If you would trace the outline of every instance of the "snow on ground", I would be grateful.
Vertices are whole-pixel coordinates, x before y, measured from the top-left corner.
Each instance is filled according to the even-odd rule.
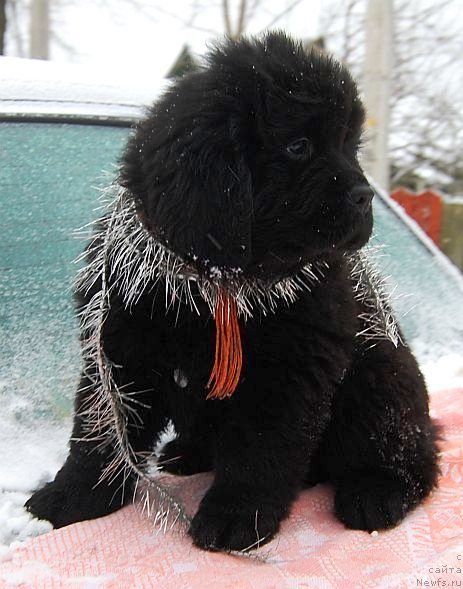
[[[43,429],[39,431],[31,428],[18,428],[17,421],[3,423],[0,435],[0,556],[7,552],[9,546],[14,547],[29,537],[37,536],[52,529],[49,523],[35,520],[24,510],[23,505],[28,498],[32,490],[41,486],[46,482],[53,479],[54,475],[64,461],[67,453],[67,442],[70,430],[70,423],[58,426],[44,424]],[[434,360],[425,360],[421,366],[431,392],[451,388],[463,388],[463,357],[456,353],[447,355]]]
[[[16,419],[2,423],[0,438],[1,457],[0,462],[0,555],[6,551],[7,546],[15,542],[24,540],[28,537],[45,533],[51,529],[51,525],[47,522],[35,520],[26,511],[23,507],[24,503],[29,497],[32,490],[41,486],[46,482],[52,479],[66,457],[70,425],[52,426],[44,423],[44,428],[40,431],[18,427]]]
[[[421,364],[421,369],[425,377],[428,388],[430,392],[446,389],[459,388],[463,388],[463,354],[452,353],[441,357],[436,360],[427,360]]]

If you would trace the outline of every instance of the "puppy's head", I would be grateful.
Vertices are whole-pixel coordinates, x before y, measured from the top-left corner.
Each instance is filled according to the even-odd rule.
[[[258,40],[227,41],[209,54],[207,64],[176,82],[150,110],[146,119],[140,123],[129,143],[122,165],[122,182],[134,196],[140,218],[152,235],[202,276],[237,276],[274,280],[290,275],[312,260],[328,258],[332,254],[360,248],[368,240],[372,226],[371,200],[373,194],[357,161],[357,154],[364,117],[356,86],[347,70],[331,58],[315,53],[307,53],[282,33],[271,33]]]

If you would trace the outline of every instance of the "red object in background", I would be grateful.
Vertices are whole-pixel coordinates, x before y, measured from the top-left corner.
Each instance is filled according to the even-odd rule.
[[[392,192],[391,197],[403,207],[409,216],[413,218],[433,241],[436,245],[440,245],[440,237],[442,218],[442,199],[438,193],[429,190],[416,194],[404,188],[398,188]]]

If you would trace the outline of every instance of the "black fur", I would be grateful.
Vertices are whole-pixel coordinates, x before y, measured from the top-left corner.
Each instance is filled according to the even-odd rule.
[[[335,514],[348,527],[369,530],[393,527],[434,488],[438,473],[435,429],[429,418],[426,386],[409,348],[384,340],[371,347],[355,334],[361,331],[361,303],[356,301],[343,254],[365,245],[372,229],[371,192],[356,158],[364,115],[355,84],[346,69],[332,59],[315,53],[308,54],[283,34],[270,34],[260,39],[225,43],[210,53],[207,65],[179,80],[152,108],[131,139],[122,162],[122,183],[135,197],[140,217],[151,234],[206,278],[215,269],[270,283],[294,274],[309,262],[325,260],[329,266],[323,279],[289,306],[282,304],[273,315],[256,314],[241,326],[244,362],[239,388],[229,400],[206,400],[206,386],[214,359],[215,325],[206,304],[196,296],[201,314],[192,313],[186,305],[166,313],[162,279],[153,291],[149,286],[133,309],[126,310],[117,291],[112,293],[110,314],[104,328],[104,351],[115,365],[118,384],[129,385],[150,408],[140,409],[144,427],[130,432],[134,450],[147,450],[170,418],[180,436],[166,447],[164,459],[180,457],[165,468],[182,475],[213,468],[216,478],[194,517],[190,533],[196,545],[210,549],[242,549],[259,542],[271,540],[302,486],[328,480],[335,486]],[[35,493],[27,503],[28,510],[57,527],[116,511],[132,494],[122,495],[120,479],[95,485],[112,449],[94,451],[92,444],[73,440],[68,459],[53,481]],[[73,439],[82,436],[81,409],[89,392],[83,387],[77,395]],[[185,387],[179,387],[173,376],[177,368],[189,379]],[[90,294],[77,293],[79,308],[88,304]]]

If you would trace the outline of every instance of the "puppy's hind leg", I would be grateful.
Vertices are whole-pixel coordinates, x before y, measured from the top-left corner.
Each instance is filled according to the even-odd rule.
[[[427,393],[423,378],[409,349],[401,344],[396,349],[390,341],[382,341],[372,348],[359,351],[335,398],[332,421],[326,435],[320,456],[335,487],[335,514],[349,528],[370,530],[383,529],[394,526],[426,497],[436,485],[438,473],[436,439],[438,430],[429,417]]]
[[[210,471],[213,467],[212,454],[210,446],[210,440],[200,432],[195,432],[195,436],[181,436],[171,441],[163,448],[159,459],[158,464],[165,471],[173,474],[186,476],[202,472]]]

